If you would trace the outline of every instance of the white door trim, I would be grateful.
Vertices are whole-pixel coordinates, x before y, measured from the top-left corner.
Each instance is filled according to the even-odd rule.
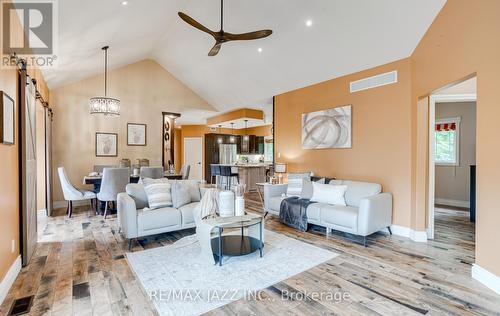
[[[435,127],[436,119],[435,115],[436,111],[436,103],[467,102],[475,102],[477,99],[476,94],[446,95],[435,94],[430,96],[429,101],[429,182],[428,189],[429,187],[428,197],[428,226],[427,233],[428,239],[434,239],[434,231],[435,227],[434,223],[435,211],[434,207],[435,201],[435,160],[434,162],[435,146],[434,142],[435,134]]]
[[[186,140],[200,140],[200,144],[201,160],[201,180],[203,181],[205,180],[204,177],[205,176],[204,169],[203,148],[203,138],[201,137],[186,137],[184,138],[183,139],[183,164],[186,164]]]

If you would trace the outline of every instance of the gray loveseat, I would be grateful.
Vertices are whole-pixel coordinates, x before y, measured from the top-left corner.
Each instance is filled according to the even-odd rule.
[[[171,207],[165,207],[157,209],[144,209],[148,207],[148,200],[144,187],[141,183],[131,184],[126,185],[126,192],[118,194],[117,203],[118,218],[121,231],[125,238],[129,239],[129,247],[132,239],[146,236],[192,228],[196,226],[193,215],[193,210],[199,203],[199,198],[195,201],[177,208]],[[193,180],[182,180],[187,185],[193,185]],[[194,184],[199,191],[200,199],[203,193],[195,181]]]
[[[346,206],[333,205],[321,203],[316,203],[310,204],[306,210],[307,217],[309,223],[325,227],[328,235],[332,229],[365,237],[364,241],[366,244],[366,236],[374,233],[380,230],[388,229],[391,234],[390,227],[392,220],[392,195],[389,193],[382,193],[382,188],[380,184],[346,180],[332,180],[329,184],[344,185],[348,186],[345,194]],[[264,186],[264,205],[265,211],[279,216],[281,201],[286,198],[287,184],[281,185],[268,185]]]

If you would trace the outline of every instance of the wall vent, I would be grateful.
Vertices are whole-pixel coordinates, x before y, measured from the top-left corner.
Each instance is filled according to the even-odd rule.
[[[370,77],[355,81],[350,83],[350,92],[352,93],[364,90],[382,86],[390,84],[397,83],[397,70],[389,72]]]

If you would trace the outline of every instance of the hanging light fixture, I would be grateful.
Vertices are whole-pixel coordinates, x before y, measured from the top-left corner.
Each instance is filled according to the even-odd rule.
[[[248,129],[248,119],[246,119],[244,120],[245,124],[245,131],[244,140],[247,141],[249,140]]]
[[[101,49],[104,51],[105,57],[104,83],[104,97],[95,97],[91,98],[89,103],[90,109],[90,114],[100,114],[117,116],[120,115],[120,100],[113,98],[107,97],[107,79],[108,57],[108,52],[109,46],[106,46]]]
[[[235,142],[234,131],[234,124],[232,121],[231,126],[231,130],[230,143],[234,143]]]

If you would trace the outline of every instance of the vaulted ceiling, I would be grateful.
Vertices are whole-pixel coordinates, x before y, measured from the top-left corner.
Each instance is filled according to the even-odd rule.
[[[220,0],[128,0],[125,6],[121,0],[59,0],[59,23],[58,68],[45,69],[44,73],[50,89],[103,72],[101,46],[110,45],[110,67],[114,68],[147,58],[153,59],[220,111],[243,107],[264,108],[268,113],[271,96],[403,58],[410,55],[446,1],[440,0],[225,0],[225,30],[233,33],[246,32],[261,29],[271,29],[275,32],[268,38],[255,41],[226,43],[217,57],[208,57],[207,53],[213,45],[213,38],[189,26],[177,16],[177,11],[183,11],[213,30],[220,29]],[[312,25],[305,25],[309,19]]]

